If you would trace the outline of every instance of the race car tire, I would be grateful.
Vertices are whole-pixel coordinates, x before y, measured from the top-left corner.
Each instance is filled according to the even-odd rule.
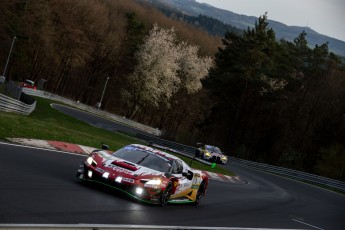
[[[215,162],[216,163],[217,162],[217,158],[214,156],[211,158],[211,162]]]
[[[192,204],[195,205],[195,206],[199,204],[201,199],[201,196],[204,195],[205,190],[204,192],[204,190],[205,184],[203,180],[200,185],[196,195],[196,199],[194,203]]]
[[[172,192],[172,184],[173,183],[169,182],[165,189],[162,193],[160,200],[160,205],[162,206],[166,206],[170,198],[170,196]]]
[[[201,158],[201,150],[200,149],[196,149],[195,152],[195,157],[200,158]]]
[[[80,179],[81,175],[83,177],[81,178],[86,178],[86,172],[85,167],[83,162],[80,166],[80,167],[76,174],[76,178],[79,179]]]

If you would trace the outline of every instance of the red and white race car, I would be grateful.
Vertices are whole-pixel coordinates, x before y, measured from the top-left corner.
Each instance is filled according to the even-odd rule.
[[[81,166],[77,173],[77,178],[84,181],[88,181],[97,182],[122,191],[134,198],[148,203],[159,204],[164,207],[168,203],[192,203],[196,205],[200,202],[201,197],[205,196],[208,183],[208,178],[202,171],[192,169],[183,161],[177,157],[157,149],[142,145],[134,144],[123,147],[110,155],[108,151],[100,150],[94,151]]]
[[[26,79],[25,81],[20,83],[20,86],[24,88],[30,88],[36,90],[36,87],[34,81]]]

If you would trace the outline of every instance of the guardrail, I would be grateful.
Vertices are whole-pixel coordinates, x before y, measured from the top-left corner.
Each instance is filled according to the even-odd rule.
[[[187,157],[196,161],[198,161],[202,163],[210,166],[212,163],[199,158],[192,156],[194,155],[187,154],[183,152],[173,149],[172,149],[168,147],[162,146],[154,143],[150,143],[151,146],[161,149],[176,153],[177,154]]]
[[[285,168],[266,164],[249,161],[233,157],[228,157],[228,162],[229,162],[243,166],[257,170],[264,171],[270,173],[275,174],[294,179],[327,187],[335,189],[340,191],[345,192],[345,183],[340,181],[316,175],[295,170]],[[193,157],[197,148],[177,143],[154,137],[147,136],[142,134],[137,134],[137,137],[143,140],[145,140],[154,145],[164,146],[169,150],[188,157],[193,158]],[[200,161],[204,163],[206,161]]]
[[[159,130],[139,123],[108,112],[80,103],[54,94],[39,90],[35,90],[27,88],[23,88],[23,92],[30,95],[49,99],[61,102],[66,104],[99,116],[124,124],[128,126],[133,127],[151,134],[156,136],[160,136],[163,132]]]
[[[156,137],[146,135],[139,133],[135,136],[138,138],[146,141],[150,143],[152,143],[172,149],[188,154],[190,156],[194,156],[196,151],[196,148],[189,146],[181,144],[166,140]]]
[[[345,183],[340,181],[320,176],[295,170],[285,168],[256,162],[244,160],[232,157],[230,157],[229,160],[230,162],[258,170],[276,174],[294,179],[307,182],[316,184],[329,187],[332,188],[345,192]]]
[[[13,112],[25,115],[28,115],[35,109],[36,105],[36,101],[32,104],[30,105],[14,99],[10,97],[0,94],[0,110],[7,112]]]

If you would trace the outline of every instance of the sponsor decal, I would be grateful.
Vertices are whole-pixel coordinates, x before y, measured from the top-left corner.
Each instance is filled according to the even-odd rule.
[[[200,186],[196,184],[193,184],[191,188],[194,189],[198,189]]]
[[[160,176],[164,173],[154,170],[152,170],[148,168],[140,167],[142,168],[139,168],[136,172],[137,175],[140,176],[152,175],[153,176],[158,175],[156,176]]]
[[[198,184],[201,180],[201,178],[200,177],[196,178],[198,177],[193,177],[192,182],[192,184]]]
[[[95,170],[101,173],[105,172],[104,171],[104,170],[98,167],[95,169]]]
[[[185,188],[190,186],[190,184],[188,183],[184,183],[186,184],[182,184],[181,187],[181,188]]]
[[[129,183],[134,183],[134,179],[127,178],[124,178],[121,180]]]
[[[201,177],[199,173],[194,173],[194,177]]]
[[[127,146],[123,148],[126,150],[138,150],[138,148],[133,146]]]
[[[180,199],[182,198],[178,199],[179,198],[170,200],[172,202],[187,202],[191,200],[189,199],[184,199],[186,198]]]
[[[177,189],[176,188],[176,193],[179,193],[183,191],[189,189],[187,188],[191,188],[191,183],[189,182],[185,183],[181,183],[183,184],[179,183]]]
[[[131,174],[132,172],[126,169],[118,167],[114,165],[104,165],[107,167],[111,168],[115,171],[119,173],[122,173]]]
[[[151,201],[155,202],[159,202],[159,199],[157,198],[151,198]]]
[[[144,187],[149,188],[157,189],[160,187],[157,185],[145,184]]]

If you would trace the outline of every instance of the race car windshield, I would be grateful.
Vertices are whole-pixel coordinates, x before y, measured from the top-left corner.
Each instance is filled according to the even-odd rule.
[[[25,82],[27,85],[34,86],[34,82],[30,80],[25,80]]]
[[[207,151],[215,153],[221,153],[220,149],[217,147],[206,145],[205,147]]]
[[[131,146],[127,146],[127,147],[121,149],[113,153],[112,155],[130,162],[141,165],[148,168],[163,172],[169,172],[172,164],[168,159],[156,155],[152,152]]]
[[[159,171],[163,172],[167,172],[170,171],[171,165],[172,164],[168,161],[156,156],[157,155],[149,154],[137,164]]]

